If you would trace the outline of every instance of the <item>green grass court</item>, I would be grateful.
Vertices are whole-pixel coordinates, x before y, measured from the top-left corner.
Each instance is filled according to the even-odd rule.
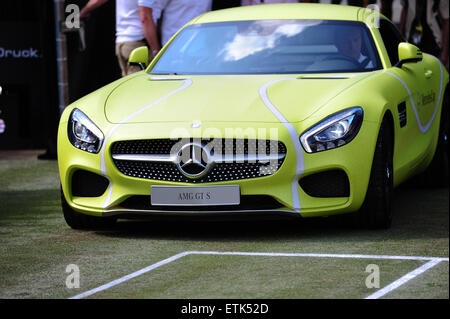
[[[449,258],[449,189],[422,189],[409,186],[396,190],[393,227],[386,231],[358,230],[341,226],[333,219],[265,221],[261,220],[249,221],[120,221],[114,229],[99,231],[76,231],[69,228],[63,220],[59,198],[59,182],[56,161],[39,161],[33,158],[0,158],[0,286],[0,298],[69,298],[98,287],[185,251],[338,254],[440,257]],[[377,264],[380,270],[380,290],[428,261],[418,260],[384,260],[378,259],[215,255],[201,255],[189,254],[134,278],[89,296],[87,298],[326,298],[364,298],[376,292],[376,288],[368,289],[365,284],[367,264]],[[381,297],[383,298],[449,298],[449,262],[444,261]],[[74,263],[80,268],[80,288],[68,289],[66,285],[66,266]]]

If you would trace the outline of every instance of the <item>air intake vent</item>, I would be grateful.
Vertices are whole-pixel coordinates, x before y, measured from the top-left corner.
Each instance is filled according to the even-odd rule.
[[[309,196],[316,197],[324,198],[331,197],[350,197],[350,188],[348,178],[345,172],[341,170],[331,170],[307,176],[301,179],[299,183],[302,188]]]
[[[270,210],[284,207],[284,206],[272,197],[265,195],[245,195],[241,196],[241,201],[239,205],[221,206],[161,206],[151,205],[151,196],[136,195],[130,197],[120,204],[121,207],[126,209],[147,210],[160,210],[183,211],[224,211],[247,210]]]
[[[72,177],[72,195],[79,197],[98,197],[102,195],[106,190],[110,182],[104,177],[88,171],[82,170],[77,170]]]

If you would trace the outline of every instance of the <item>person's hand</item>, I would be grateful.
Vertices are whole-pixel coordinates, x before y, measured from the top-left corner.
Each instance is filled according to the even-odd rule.
[[[152,50],[151,59],[154,59],[159,52],[161,50],[157,49],[154,49],[156,50]]]
[[[86,19],[90,16],[90,12],[89,12],[86,10],[81,10],[80,15],[79,13],[79,18],[82,19]]]

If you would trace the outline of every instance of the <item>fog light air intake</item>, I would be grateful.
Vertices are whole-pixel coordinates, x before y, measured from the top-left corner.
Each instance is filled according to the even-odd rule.
[[[72,195],[78,197],[98,197],[103,195],[109,185],[109,181],[104,177],[100,175],[84,170],[78,170],[73,173],[72,178]]]

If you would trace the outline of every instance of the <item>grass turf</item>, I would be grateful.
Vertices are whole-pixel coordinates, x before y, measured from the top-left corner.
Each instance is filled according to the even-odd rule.
[[[391,230],[376,231],[356,230],[337,225],[334,219],[317,219],[298,221],[247,222],[161,221],[121,221],[113,230],[99,231],[74,231],[67,226],[62,217],[59,199],[59,183],[56,162],[27,159],[0,159],[0,242],[0,298],[66,298],[101,285],[183,251],[191,250],[358,254],[448,257],[449,189],[435,189],[401,188],[395,192],[394,221]],[[422,262],[406,261],[339,260],[291,257],[188,256],[94,296],[92,298],[340,298],[363,298],[375,291],[365,288],[365,267],[370,263],[379,264],[381,273],[381,286],[386,285],[419,266]],[[388,294],[384,298],[449,298],[448,273],[448,262],[444,262]],[[81,274],[81,289],[67,289],[65,283],[67,274],[65,270],[68,264],[78,264]]]

